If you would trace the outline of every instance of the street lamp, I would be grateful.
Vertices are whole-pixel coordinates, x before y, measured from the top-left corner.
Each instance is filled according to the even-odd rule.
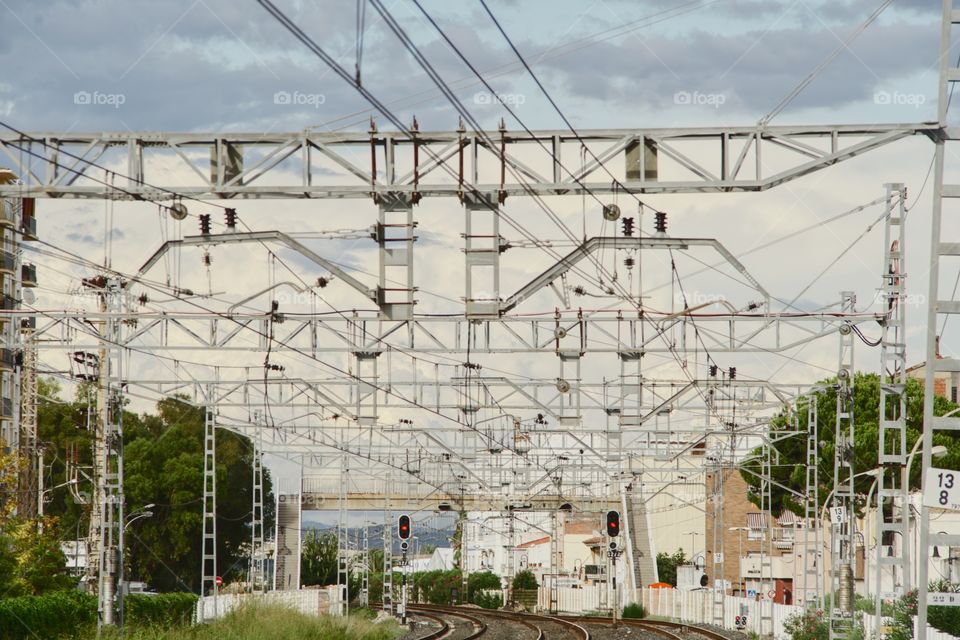
[[[692,563],[695,555],[696,555],[695,544],[695,537],[702,534],[696,531],[686,532],[685,536],[686,535],[691,535],[691,561]]]
[[[729,531],[733,532],[734,531],[738,532],[738,592],[742,598],[744,591],[744,584],[742,566],[743,555],[742,554],[742,532],[749,531],[749,527],[730,527]]]
[[[906,467],[907,481],[909,479],[914,457],[923,441],[922,435],[917,440],[908,457]],[[942,445],[936,445],[931,448],[931,457],[938,458],[944,456],[947,452],[947,448]],[[960,410],[960,407],[947,413],[944,417],[946,417]]]
[[[152,517],[155,514],[150,510],[156,506],[154,503],[150,503],[130,513],[125,520],[120,529],[119,544],[118,572],[119,578],[118,614],[120,631],[122,636],[124,625],[124,606],[125,592],[127,589],[127,582],[125,579],[125,566],[124,562],[125,552],[125,538],[124,534],[129,525],[139,519]]]
[[[823,508],[821,509],[819,522],[822,528],[825,518],[826,510],[830,503],[830,501],[836,491],[836,487],[834,487],[827,496],[824,502]],[[863,476],[871,476],[877,478],[882,473],[883,469],[879,467],[873,469],[855,474],[851,477],[854,479]],[[829,577],[825,571],[824,574],[824,580],[826,581]],[[854,514],[851,513],[846,516],[852,518]],[[831,536],[831,545],[833,544],[833,540]],[[826,584],[822,585],[826,590]]]
[[[143,507],[129,514],[124,525],[124,530],[135,521],[139,519],[152,517],[154,514],[150,509],[154,508],[156,505],[152,503],[143,506]]]
[[[904,489],[909,495],[909,479],[914,457],[922,443],[922,436],[916,442],[908,456],[901,480]],[[881,474],[878,473],[868,492],[866,503],[867,512],[865,518],[865,529],[869,531],[869,511],[872,501],[873,494],[878,485]],[[864,578],[865,590],[868,594],[869,584],[869,565],[870,561],[865,537],[864,541],[865,555],[865,573]],[[934,459],[942,457],[949,451],[942,445],[932,446],[931,455]],[[883,517],[878,508],[874,517],[878,519]],[[905,517],[908,518],[908,509],[904,506]],[[946,415],[952,414],[960,409],[955,409]],[[907,540],[902,540],[903,544],[907,544]],[[883,541],[875,541],[878,545]]]

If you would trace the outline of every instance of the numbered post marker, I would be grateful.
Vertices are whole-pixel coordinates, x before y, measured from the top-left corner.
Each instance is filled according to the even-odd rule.
[[[950,606],[960,606],[960,593],[947,593],[938,592],[934,593],[928,593],[927,600],[927,605]]]
[[[952,510],[960,510],[960,472],[954,470],[933,468],[929,468],[926,475],[923,501],[924,505],[928,507]]]
[[[846,510],[845,506],[835,506],[830,508],[830,518],[832,522],[837,523],[844,523],[846,520]]]

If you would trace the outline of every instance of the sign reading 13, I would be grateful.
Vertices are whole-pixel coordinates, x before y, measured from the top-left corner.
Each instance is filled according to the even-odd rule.
[[[960,510],[960,472],[954,470],[933,468],[928,468],[926,475],[924,489],[924,506],[943,509]]]

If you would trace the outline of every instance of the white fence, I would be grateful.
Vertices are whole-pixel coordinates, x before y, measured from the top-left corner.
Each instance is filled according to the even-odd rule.
[[[956,637],[936,629],[929,625],[926,625],[926,638],[929,640],[960,640]],[[863,613],[863,621],[866,640],[870,640],[876,637],[874,633],[876,617],[871,614]],[[914,626],[914,630],[913,637],[915,638],[919,635],[918,620],[915,616],[913,620]]]
[[[708,590],[643,589],[637,591],[639,598],[630,598],[624,590],[619,593],[620,606],[640,600],[650,615],[696,624],[713,624],[713,592]],[[772,618],[774,638],[787,638],[783,625],[789,616],[804,611],[801,606],[776,604],[769,600],[760,601],[725,595],[724,602],[723,628],[736,629],[735,616],[746,614],[747,618],[746,630],[761,634],[761,613]],[[584,613],[609,608],[612,601],[611,593],[601,594],[607,586],[600,585],[581,588],[557,588],[557,611],[568,613]],[[550,589],[541,589],[538,595],[538,605],[543,611],[550,608]],[[606,595],[606,605],[602,606],[601,595]],[[930,640],[952,640],[948,638],[934,638]],[[769,628],[763,630],[766,635],[771,632]]]
[[[685,591],[676,589],[643,589],[641,600],[649,615],[666,617],[686,622],[713,624],[713,592],[708,590]],[[773,626],[772,631],[775,638],[787,638],[783,624],[790,616],[803,611],[802,606],[777,604],[769,600],[758,601],[742,597],[724,596],[723,628],[736,629],[735,622],[736,616],[746,614],[747,618],[746,630],[755,632],[762,635],[771,633],[769,627],[761,631],[761,616],[772,617]]]
[[[331,595],[327,589],[310,589],[294,591],[273,591],[262,594],[223,594],[216,596],[208,596],[198,599],[194,616],[196,621],[210,620],[221,617],[233,610],[247,603],[253,603],[283,606],[308,615],[319,615],[325,613],[337,613],[331,609]]]

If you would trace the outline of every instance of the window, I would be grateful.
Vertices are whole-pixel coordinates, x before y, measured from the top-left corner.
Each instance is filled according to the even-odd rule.
[[[748,540],[763,540],[766,527],[766,521],[765,514],[761,513],[746,513],[747,520],[748,536]]]

